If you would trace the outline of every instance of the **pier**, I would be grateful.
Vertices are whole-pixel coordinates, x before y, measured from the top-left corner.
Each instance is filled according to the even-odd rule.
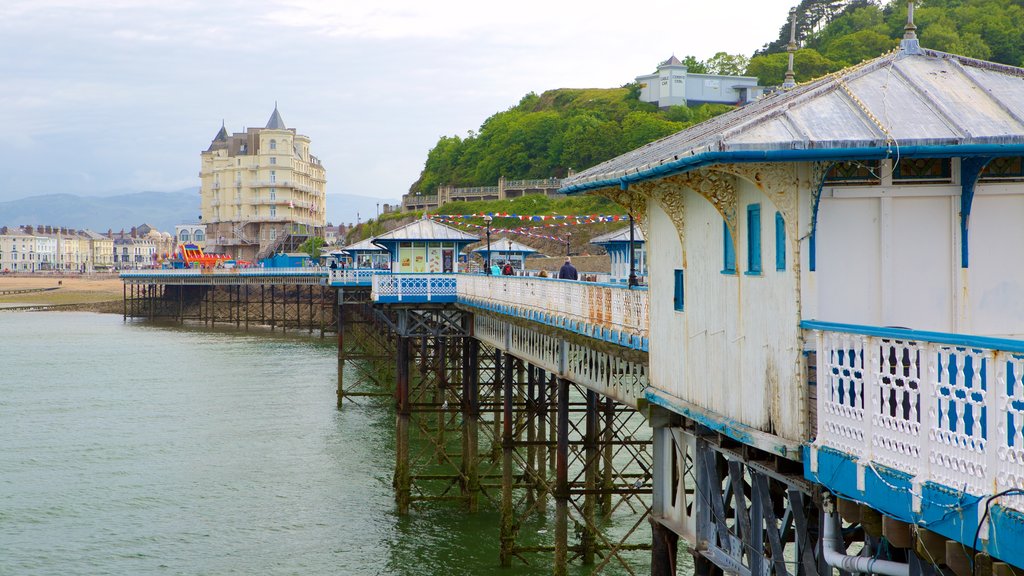
[[[500,510],[500,565],[541,564],[562,575],[579,563],[594,572],[677,574],[681,538],[700,576],[729,573],[745,576],[873,573],[894,576],[1004,576],[1024,571],[1024,273],[1015,249],[1024,243],[1024,119],[1022,70],[921,48],[911,18],[898,51],[802,85],[793,84],[758,101],[571,176],[560,183],[562,194],[598,194],[621,204],[642,229],[647,251],[648,287],[458,273],[457,252],[472,240],[448,230],[434,236],[436,247],[398,230],[383,234],[393,270],[319,270],[269,277],[257,271],[219,271],[191,276],[160,271],[125,274],[125,316],[235,324],[256,305],[245,286],[293,286],[273,293],[274,306],[288,306],[303,319],[271,316],[271,323],[337,332],[339,366],[363,366],[355,382],[338,380],[338,405],[368,394],[391,394],[395,399],[397,447],[393,486],[399,514],[452,500],[470,515],[486,506]]]

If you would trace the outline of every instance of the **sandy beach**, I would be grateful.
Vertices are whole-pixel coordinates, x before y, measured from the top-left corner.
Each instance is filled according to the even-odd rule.
[[[0,275],[0,310],[36,309],[43,308],[57,310],[86,310],[100,312],[121,312],[123,289],[122,281],[115,274],[77,275],[17,275]]]

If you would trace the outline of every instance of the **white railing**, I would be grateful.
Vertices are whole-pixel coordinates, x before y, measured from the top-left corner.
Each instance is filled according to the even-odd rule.
[[[646,338],[649,332],[648,323],[648,297],[646,290],[621,286],[533,277],[466,275],[459,278],[459,299],[489,303],[548,314],[613,330],[617,330]]]
[[[817,332],[817,447],[827,447],[855,456],[862,465],[876,463],[911,475],[914,486],[930,481],[983,498],[1007,489],[1024,487],[1024,342],[1020,341],[915,331],[806,322],[802,325]],[[1024,496],[1007,496],[999,500],[1002,505],[1024,512]]]
[[[370,284],[374,274],[390,274],[390,272],[385,270],[369,269],[334,269],[330,271],[329,280],[331,284]]]
[[[260,267],[236,268],[199,268],[177,269],[157,269],[124,271],[120,273],[120,278],[127,278],[151,276],[164,276],[168,277],[179,276],[294,276],[298,275],[307,276],[328,276],[328,269],[320,267]]]
[[[374,301],[381,302],[452,302],[456,301],[458,280],[456,274],[405,274],[379,273],[373,275],[371,297]]]

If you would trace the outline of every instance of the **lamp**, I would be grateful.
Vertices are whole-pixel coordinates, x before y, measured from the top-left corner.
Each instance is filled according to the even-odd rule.
[[[490,231],[490,227],[492,219],[491,215],[485,215],[484,220],[486,224],[486,230],[487,246],[486,261],[485,274],[492,274],[491,267],[491,252]]]
[[[566,235],[566,256],[568,257],[570,256],[571,236],[571,232],[567,232]]]

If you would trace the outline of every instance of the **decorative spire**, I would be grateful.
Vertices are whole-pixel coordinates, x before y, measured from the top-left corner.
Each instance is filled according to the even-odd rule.
[[[283,130],[287,129],[279,112],[276,101],[275,102],[275,107],[273,112],[265,128],[268,129]]]
[[[916,34],[916,26],[913,20],[915,0],[908,0],[907,5],[907,21],[904,28],[905,32],[902,40],[900,44],[900,49],[906,54],[921,54],[921,49]]]
[[[794,55],[797,49],[796,36],[796,7],[790,8],[790,40],[787,47],[788,57],[788,67],[785,75],[785,79],[782,88],[787,89],[795,87],[794,60]]]

